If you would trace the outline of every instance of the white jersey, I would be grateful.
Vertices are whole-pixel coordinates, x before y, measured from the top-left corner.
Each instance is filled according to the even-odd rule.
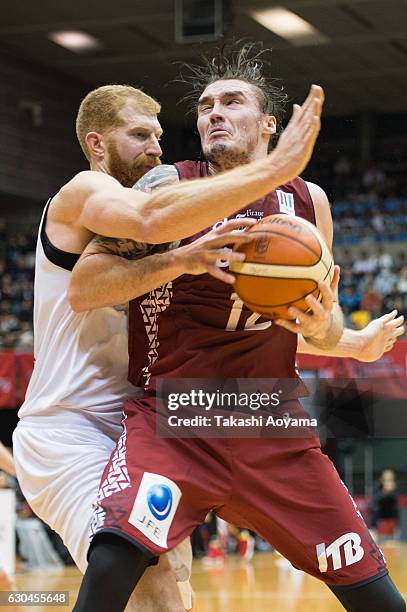
[[[83,421],[83,417],[110,425],[119,425],[123,401],[127,395],[134,394],[135,389],[127,380],[128,359],[127,336],[127,314],[124,308],[103,308],[80,313],[73,312],[66,297],[72,269],[80,256],[62,251],[51,244],[45,232],[45,223],[49,201],[42,216],[37,243],[34,294],[34,348],[35,366],[27,391],[25,401],[19,412],[19,417],[23,419],[34,416],[66,416],[68,411],[70,423],[77,418]]]

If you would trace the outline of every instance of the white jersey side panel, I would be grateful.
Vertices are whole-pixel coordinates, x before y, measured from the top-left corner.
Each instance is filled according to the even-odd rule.
[[[55,414],[64,409],[106,421],[117,420],[117,413],[121,413],[123,399],[134,392],[134,388],[127,380],[128,357],[127,336],[127,315],[124,309],[103,308],[81,313],[73,313],[67,298],[67,293],[71,272],[51,262],[46,256],[41,239],[41,229],[46,217],[46,207],[41,222],[37,244],[34,295],[34,347],[35,367],[27,391],[25,401],[19,412],[19,417]]]

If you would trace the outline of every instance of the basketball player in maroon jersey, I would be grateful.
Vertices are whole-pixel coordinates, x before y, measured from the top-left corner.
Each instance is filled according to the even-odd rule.
[[[271,323],[239,305],[229,285],[207,275],[195,276],[188,274],[131,303],[129,335],[130,359],[130,381],[144,385],[145,393],[140,400],[130,400],[125,407],[126,466],[128,470],[127,486],[106,498],[99,496],[97,534],[92,543],[88,566],[74,610],[123,610],[128,598],[143,572],[159,555],[180,543],[211,509],[226,520],[255,531],[269,541],[297,567],[324,581],[348,610],[357,611],[405,611],[404,601],[391,581],[381,553],[329,460],[321,453],[318,437],[311,432],[309,438],[157,438],[156,433],[156,386],[159,378],[296,378],[295,361],[298,333],[321,350],[335,348],[342,331],[341,314],[331,287],[321,284],[322,305],[309,297],[310,315],[291,310],[294,322]],[[198,128],[207,162],[182,162],[174,165],[181,180],[206,176],[267,156],[268,141],[276,129],[275,108],[269,106],[266,83],[260,73],[258,58],[248,59],[243,48],[235,61],[210,64],[198,104]],[[296,215],[315,223],[332,245],[332,223],[326,196],[320,189],[297,178],[281,187]],[[287,199],[273,192],[239,212],[240,216],[257,218],[282,211]],[[297,394],[278,406],[282,414],[303,415]],[[124,557],[133,571],[118,577],[114,570]],[[114,453],[102,480],[111,478],[116,457]],[[204,236],[204,232],[182,242],[181,249]],[[103,597],[97,587],[103,581]]]

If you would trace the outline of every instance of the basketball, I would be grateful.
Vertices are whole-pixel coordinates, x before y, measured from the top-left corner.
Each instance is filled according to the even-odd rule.
[[[310,294],[320,300],[319,281],[326,280],[330,283],[333,276],[334,264],[331,252],[318,229],[312,224],[304,219],[283,214],[267,216],[248,230],[255,238],[249,243],[239,246],[237,250],[246,254],[245,262],[232,262],[230,270],[236,276],[235,289],[239,296],[248,308],[271,319],[279,318],[290,319],[288,308],[293,306],[306,313],[309,309],[305,299]]]

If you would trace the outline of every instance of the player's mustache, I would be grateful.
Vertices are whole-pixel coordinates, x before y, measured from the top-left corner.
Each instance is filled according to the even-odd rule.
[[[152,168],[161,165],[161,159],[155,156],[146,155],[142,154],[137,160],[136,166],[138,167],[145,166],[151,166]]]

